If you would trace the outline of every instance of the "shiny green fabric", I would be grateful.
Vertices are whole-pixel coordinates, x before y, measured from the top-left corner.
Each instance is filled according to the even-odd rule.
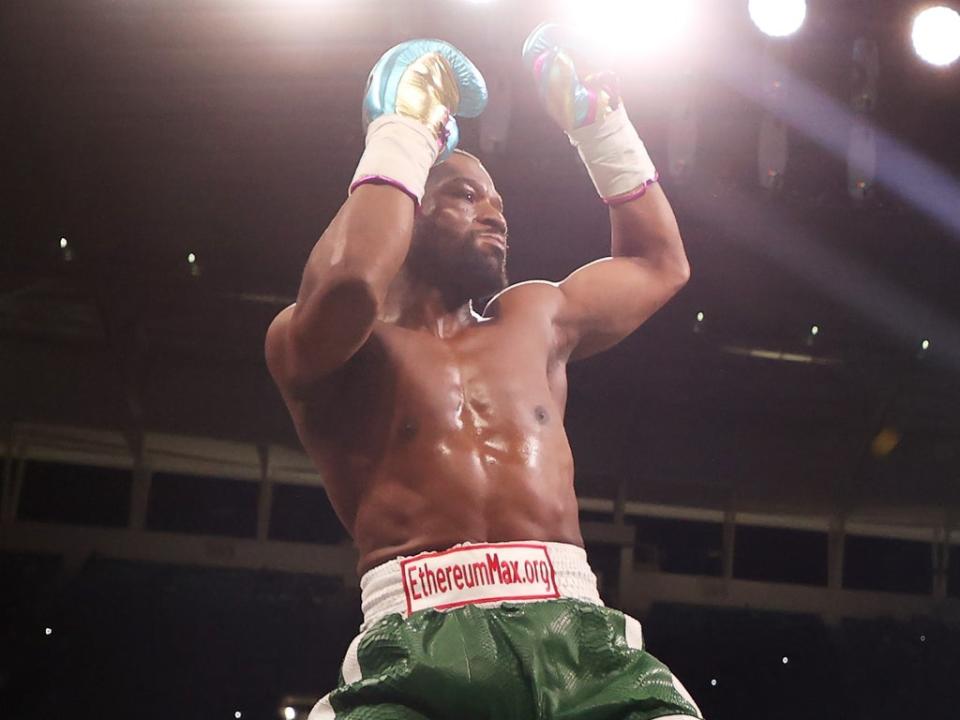
[[[357,652],[362,678],[356,683],[342,685],[329,696],[338,720],[646,720],[673,715],[700,717],[697,708],[683,696],[669,669],[644,650],[630,648],[625,639],[625,616],[617,611],[572,600],[561,600],[524,604],[506,604],[492,608],[468,606],[446,612],[422,611],[406,619],[395,613],[376,623],[361,640]]]

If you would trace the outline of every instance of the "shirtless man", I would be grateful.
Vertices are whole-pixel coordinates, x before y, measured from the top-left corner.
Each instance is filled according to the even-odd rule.
[[[480,161],[454,149],[458,135],[454,114],[479,114],[487,97],[481,74],[457,49],[439,41],[410,41],[388,51],[372,70],[364,107],[367,145],[345,203],[310,254],[296,303],[280,313],[266,334],[267,363],[290,411],[300,439],[322,475],[332,504],[359,549],[364,624],[345,656],[338,688],[316,703],[309,720],[385,718],[402,720],[570,718],[607,719],[700,718],[699,709],[669,670],[644,650],[638,621],[603,606],[581,545],[572,454],[563,428],[567,363],[604,351],[631,333],[684,285],[690,273],[674,215],[656,180],[656,172],[611,86],[578,79],[555,26],[541,26],[529,37],[523,53],[548,112],[572,138],[610,212],[613,255],[583,267],[559,283],[536,281],[506,287],[507,226],[502,199]],[[494,296],[481,317],[473,311],[470,298]]]

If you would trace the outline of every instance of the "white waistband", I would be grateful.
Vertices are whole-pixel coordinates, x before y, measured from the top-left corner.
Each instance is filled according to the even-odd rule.
[[[518,541],[502,543],[462,543],[445,550],[395,558],[366,572],[360,580],[364,618],[363,631],[388,614],[399,613],[405,616],[429,608],[444,610],[469,604],[488,606],[509,602],[530,602],[561,598],[570,598],[598,605],[603,604],[599,596],[596,577],[590,568],[583,548],[569,544],[534,541]]]

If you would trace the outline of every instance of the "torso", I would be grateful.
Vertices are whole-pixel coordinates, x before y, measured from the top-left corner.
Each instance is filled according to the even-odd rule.
[[[505,294],[497,317],[482,320],[452,338],[442,339],[423,331],[378,322],[366,345],[307,401],[288,403],[301,441],[323,477],[332,505],[359,548],[361,573],[391,558],[466,542],[496,542],[522,539],[566,542],[582,545],[573,485],[573,459],[562,422],[567,395],[565,359],[557,357],[557,337],[547,314],[535,305],[545,293],[533,288]]]

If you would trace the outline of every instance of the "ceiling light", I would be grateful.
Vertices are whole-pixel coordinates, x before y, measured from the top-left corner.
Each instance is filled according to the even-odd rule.
[[[640,53],[649,56],[661,52],[678,43],[692,27],[697,4],[696,0],[673,0],[666,2],[655,0],[567,0],[566,4],[567,10],[566,25],[599,53],[608,54]]]
[[[767,35],[775,37],[781,37],[793,34],[802,26],[806,15],[806,0],[750,0],[748,6],[750,16],[756,26]]]
[[[948,7],[936,6],[924,10],[915,17],[912,29],[912,40],[915,51],[925,62],[938,66],[950,65],[960,57],[960,14]]]

